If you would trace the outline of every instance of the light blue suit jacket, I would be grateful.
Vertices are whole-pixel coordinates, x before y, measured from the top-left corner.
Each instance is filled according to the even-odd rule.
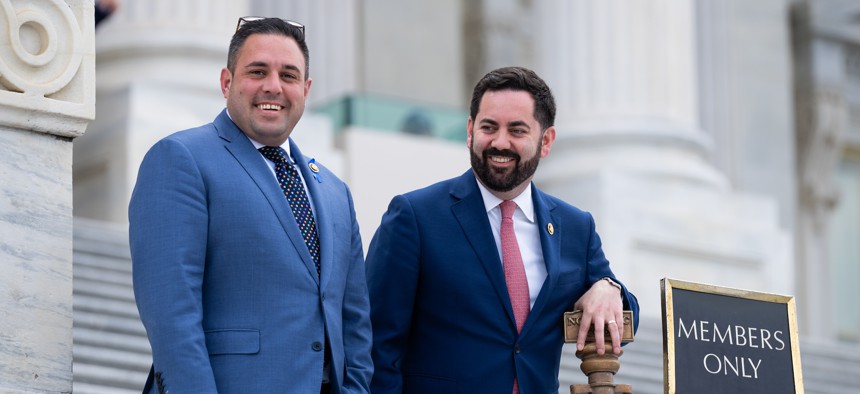
[[[563,312],[572,310],[575,302],[597,281],[604,277],[615,278],[604,255],[592,216],[533,187],[533,198],[541,245],[548,275],[521,332],[517,331],[500,258],[475,176],[470,170],[459,177],[396,197],[392,201],[370,245],[367,257],[368,283],[371,301],[374,342],[373,355],[375,370],[371,387],[373,394],[400,393],[511,393],[516,375],[522,394],[557,393],[561,351],[563,343]],[[632,309],[638,325],[638,301],[623,287],[624,309]]]
[[[331,379],[335,393],[366,393],[372,373],[369,308],[361,240],[349,188],[324,166],[316,175],[309,170],[308,160],[291,140],[289,145],[312,198],[321,247],[320,278],[281,189],[264,158],[223,111],[212,123],[171,135],[154,145],[143,160],[129,208],[130,234],[135,298],[153,350],[154,388],[177,393],[318,393],[323,373],[325,334],[329,337],[332,360]]]

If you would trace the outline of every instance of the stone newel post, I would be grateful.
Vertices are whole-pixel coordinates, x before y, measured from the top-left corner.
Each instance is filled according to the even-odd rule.
[[[90,120],[94,118],[94,32],[92,0],[0,0],[0,392],[71,392],[72,382],[72,140],[83,134]]]

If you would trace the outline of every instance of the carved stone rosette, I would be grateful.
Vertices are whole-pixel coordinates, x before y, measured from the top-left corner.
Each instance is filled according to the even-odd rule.
[[[44,0],[40,1],[16,0],[0,0],[0,125],[10,127],[43,132],[65,137],[75,137],[82,134],[89,120],[94,119],[94,51],[92,2],[80,0]]]

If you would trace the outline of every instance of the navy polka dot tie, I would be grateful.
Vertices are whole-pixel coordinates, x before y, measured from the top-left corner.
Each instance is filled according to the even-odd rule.
[[[320,246],[315,222],[308,198],[301,180],[296,169],[287,157],[286,151],[280,147],[264,146],[258,150],[268,159],[275,163],[275,167],[277,178],[290,206],[311,256],[315,264],[318,276],[320,273]]]

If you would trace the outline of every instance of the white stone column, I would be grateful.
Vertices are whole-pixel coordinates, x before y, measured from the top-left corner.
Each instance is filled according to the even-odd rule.
[[[792,92],[791,35],[792,26],[785,21],[792,5],[784,0],[760,0],[751,2],[746,0],[697,0],[697,23],[699,108],[701,127],[714,142],[714,153],[710,160],[728,180],[734,189],[769,196],[778,202],[781,221],[787,228],[792,228],[795,221],[795,159],[794,96]]]
[[[220,71],[226,66],[228,46],[239,17],[249,15],[249,0],[122,0],[116,12],[98,27],[95,35],[97,56],[97,117],[86,134],[75,145],[75,215],[122,223],[127,221],[127,206],[142,158],[151,145],[168,134],[210,122],[225,105],[219,85]]]
[[[792,258],[790,233],[780,226],[777,203],[767,196],[747,194],[732,190],[724,175],[711,164],[712,139],[701,129],[699,112],[696,0],[537,0],[535,22],[539,27],[538,72],[543,75],[555,93],[558,107],[556,144],[538,172],[537,184],[550,192],[593,213],[614,271],[639,297],[644,316],[656,318],[660,315],[659,278],[666,277],[762,291],[791,293],[793,277],[789,268]]]
[[[122,0],[117,12],[99,26],[96,36],[98,83],[98,117],[75,147],[75,215],[120,223],[127,221],[127,206],[142,158],[151,145],[168,134],[210,122],[225,105],[219,86],[220,70],[226,66],[228,45],[241,16],[267,16],[291,19],[305,23],[310,55],[312,84],[308,108],[335,98],[352,89],[355,79],[355,0],[289,1],[239,0]],[[315,147],[308,152],[336,171],[342,164],[341,157],[333,150],[334,138],[328,119],[306,112],[293,135],[304,147]]]
[[[694,4],[692,0],[545,0],[538,3],[536,20],[540,28],[538,59],[541,71],[555,93],[558,104],[557,125],[564,129],[559,146],[576,151],[568,159],[572,168],[588,172],[609,167],[681,178],[723,187],[726,180],[705,161],[712,142],[699,128],[695,45]]]
[[[295,0],[291,1],[271,0],[251,0],[249,12],[253,15],[284,18],[302,23],[306,26],[306,40],[310,54],[310,77],[313,81],[304,115],[291,136],[302,148],[303,153],[313,157],[343,178],[348,177],[343,153],[335,145],[335,131],[328,116],[315,114],[314,109],[342,99],[347,95],[355,93],[357,86],[357,77],[360,72],[357,44],[362,32],[359,25],[357,0]]]
[[[255,15],[277,17],[298,21],[306,25],[306,39],[310,52],[311,77],[314,81],[309,99],[311,105],[323,104],[342,97],[345,94],[354,92],[357,84],[358,60],[357,43],[360,37],[356,0],[295,0],[291,1],[273,0],[251,0],[251,12]]]
[[[89,121],[94,118],[94,53],[92,0],[0,0],[0,181],[0,326],[0,393],[70,392],[72,387],[72,140],[83,134]]]

